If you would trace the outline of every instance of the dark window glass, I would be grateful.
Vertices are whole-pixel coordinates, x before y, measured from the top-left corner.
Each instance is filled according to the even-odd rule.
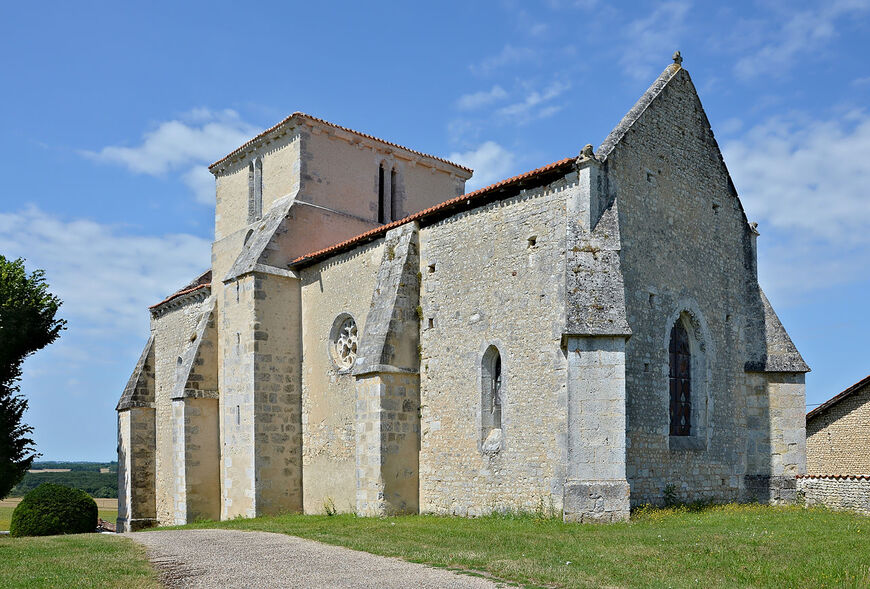
[[[672,329],[670,338],[669,353],[670,418],[670,436],[688,436],[691,432],[691,359],[688,334],[682,322],[678,320]]]

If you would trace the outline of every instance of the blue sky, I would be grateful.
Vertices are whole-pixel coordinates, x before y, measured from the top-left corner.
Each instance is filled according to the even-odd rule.
[[[43,267],[70,324],[60,341],[26,361],[23,388],[31,403],[27,417],[45,459],[109,459],[115,455],[115,404],[148,335],[148,307],[208,267],[213,224],[213,182],[204,167],[258,132],[297,110],[475,167],[471,189],[576,153],[587,143],[598,145],[680,48],[706,110],[750,219],[759,222],[760,281],[813,372],[807,376],[807,403],[819,403],[870,373],[868,291],[870,281],[870,0],[705,3],[688,1],[609,3],[586,0],[507,2],[372,3],[86,2],[4,3],[0,15],[0,254],[26,257],[29,268]]]

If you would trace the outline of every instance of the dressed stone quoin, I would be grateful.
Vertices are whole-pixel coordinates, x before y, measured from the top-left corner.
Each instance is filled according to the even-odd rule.
[[[632,505],[675,499],[787,501],[794,499],[796,475],[805,474],[804,363],[758,284],[755,227],[749,224],[682,58],[678,55],[600,146],[465,195],[471,169],[297,112],[209,167],[216,179],[215,236],[210,270],[150,309],[151,334],[118,405],[119,521],[121,529],[293,511],[322,514],[326,506],[363,515],[418,513],[477,515],[499,510],[552,510],[570,521],[624,521]]]

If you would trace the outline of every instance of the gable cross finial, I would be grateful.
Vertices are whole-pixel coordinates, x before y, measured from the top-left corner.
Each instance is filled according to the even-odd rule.
[[[682,64],[683,58],[682,60],[681,54],[679,50],[678,50],[676,51],[675,51],[672,57],[673,60],[675,64],[680,65]]]

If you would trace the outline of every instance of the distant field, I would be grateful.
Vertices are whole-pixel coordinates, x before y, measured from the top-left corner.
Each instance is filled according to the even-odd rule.
[[[26,473],[21,482],[12,489],[10,496],[20,497],[39,485],[46,482],[64,485],[82,490],[95,497],[110,498],[117,497],[117,473],[97,464],[91,469],[48,468],[33,469]]]
[[[99,517],[105,520],[114,523],[117,518],[117,499],[105,498],[99,498],[95,499],[96,504],[97,502]],[[0,531],[5,531],[9,529],[11,519],[13,510],[20,502],[22,498],[8,498],[0,502]]]

